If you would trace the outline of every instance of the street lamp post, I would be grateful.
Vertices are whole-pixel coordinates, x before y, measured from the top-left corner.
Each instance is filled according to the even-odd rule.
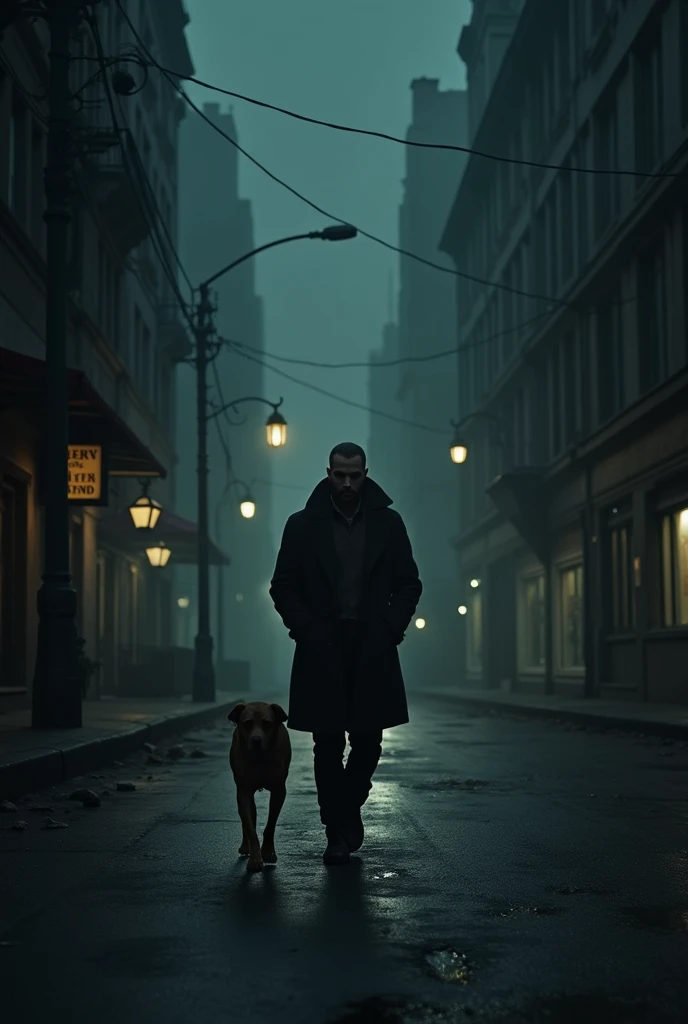
[[[79,9],[74,0],[53,0],[45,8],[50,34],[49,123],[45,172],[46,273],[45,380],[44,423],[42,439],[42,482],[44,513],[44,563],[43,582],[37,596],[38,623],[37,652],[32,695],[32,726],[39,728],[73,728],[82,726],[82,701],[78,665],[76,617],[76,593],[72,584],[69,555],[69,516],[67,456],[69,433],[67,350],[67,282],[69,226],[71,219],[71,197],[72,147],[69,98],[70,38],[79,18]]]
[[[197,449],[198,499],[198,631],[196,635],[193,680],[193,700],[197,702],[215,702],[215,673],[213,663],[213,644],[210,622],[208,491],[208,470],[207,429],[209,417],[207,401],[207,376],[209,343],[213,328],[211,316],[210,286],[221,277],[249,259],[268,249],[297,240],[317,239],[329,241],[343,241],[356,237],[357,229],[351,225],[335,224],[321,230],[282,238],[258,247],[231,262],[200,285],[200,299],[197,307],[194,331],[196,345]],[[272,402],[274,416],[278,417],[269,426],[268,442],[277,441],[276,447],[283,444],[285,423]],[[263,399],[243,399],[230,403],[230,407],[241,401],[266,401]]]

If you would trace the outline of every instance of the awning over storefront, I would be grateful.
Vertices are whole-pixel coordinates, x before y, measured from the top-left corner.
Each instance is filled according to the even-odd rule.
[[[155,528],[151,530],[138,530],[134,527],[129,511],[125,509],[117,514],[106,516],[100,521],[98,529],[99,541],[121,551],[133,554],[142,552],[148,547],[152,547],[163,541],[171,551],[170,564],[198,564],[198,526],[192,522],[163,509]],[[209,560],[211,565],[230,565],[232,560],[209,539]]]
[[[168,472],[130,428],[97,392],[83,371],[69,369],[68,374],[68,390],[70,433],[70,443],[98,443],[107,447],[108,459],[108,475],[113,476],[144,478],[165,478]],[[44,385],[46,366],[44,361],[0,347],[0,410],[15,409],[34,413],[40,419],[44,405]]]

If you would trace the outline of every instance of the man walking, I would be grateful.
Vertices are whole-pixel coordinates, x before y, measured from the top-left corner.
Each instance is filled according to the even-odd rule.
[[[326,829],[327,846],[322,859],[327,864],[345,864],[364,841],[361,808],[368,797],[381,752],[382,730],[409,722],[404,684],[397,649],[417,607],[422,587],[404,523],[382,488],[369,478],[364,450],[349,441],[332,449],[326,478],[315,487],[303,510],[291,515],[286,524],[269,593],[296,646],[292,668],[288,722],[289,728],[314,734],[314,769],[321,820]],[[347,731],[351,750],[344,768],[343,761]]]

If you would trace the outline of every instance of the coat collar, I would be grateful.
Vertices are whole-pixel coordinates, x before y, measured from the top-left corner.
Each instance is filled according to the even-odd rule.
[[[326,478],[316,486],[306,504],[305,511],[318,520],[318,531],[317,546],[318,556],[333,587],[336,587],[338,567],[332,532],[331,520],[333,509],[329,482]],[[367,477],[362,493],[362,508],[366,515],[365,554],[364,559],[364,579],[369,574],[384,548],[388,533],[385,517],[366,514],[392,505],[392,500],[377,483]]]
[[[330,483],[326,477],[317,484],[307,501],[305,507],[305,511],[317,518],[331,517],[332,511]],[[362,491],[362,506],[366,512],[381,508],[386,508],[392,504],[392,500],[380,486],[372,479],[366,478]]]

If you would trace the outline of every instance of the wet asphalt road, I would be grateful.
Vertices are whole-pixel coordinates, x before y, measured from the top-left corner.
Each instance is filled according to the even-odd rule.
[[[327,869],[321,862],[323,841],[317,817],[309,736],[292,733],[294,755],[287,801],[277,832],[278,867],[250,876],[237,853],[241,834],[226,756],[232,730],[228,722],[185,738],[186,751],[200,747],[208,757],[148,766],[145,754],[47,794],[36,794],[0,819],[0,1016],[9,1022],[81,1021],[85,1024],[133,1024],[207,1022],[327,1024],[331,1022],[484,1021],[605,1024],[688,1021],[688,752],[685,745],[563,728],[551,723],[469,715],[448,701],[414,700],[411,725],[389,732],[366,815],[367,842],[349,866]],[[109,791],[98,809],[84,809],[61,796],[82,785]],[[28,809],[31,804],[48,805],[67,829],[41,829],[46,814]],[[136,792],[115,792],[115,783],[133,779]],[[265,821],[267,794],[258,794],[259,824]],[[25,832],[9,830],[17,818],[29,822]]]

